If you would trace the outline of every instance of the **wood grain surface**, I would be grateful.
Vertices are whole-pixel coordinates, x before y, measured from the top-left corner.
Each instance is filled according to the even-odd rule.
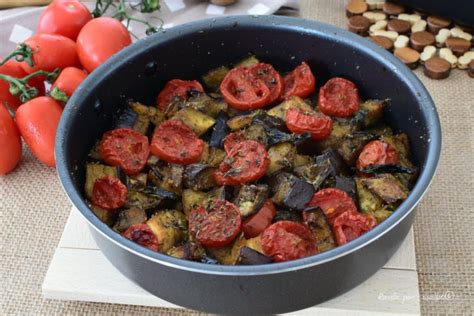
[[[49,4],[52,0],[0,0],[0,9],[15,8],[15,7],[36,6],[41,6]]]

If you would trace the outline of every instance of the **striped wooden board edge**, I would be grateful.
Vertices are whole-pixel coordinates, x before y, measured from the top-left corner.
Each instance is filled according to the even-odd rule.
[[[181,308],[162,299],[155,297],[127,279],[113,267],[98,248],[91,235],[87,223],[76,209],[72,208],[61,239],[49,267],[42,286],[43,296],[50,299],[97,302],[175,308]],[[411,230],[405,241],[397,252],[382,269],[362,284],[343,295],[314,307],[289,314],[300,315],[394,315],[420,315],[420,308],[413,233]]]

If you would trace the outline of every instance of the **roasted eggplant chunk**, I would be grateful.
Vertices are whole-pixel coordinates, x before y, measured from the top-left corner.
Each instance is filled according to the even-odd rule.
[[[275,223],[279,221],[288,221],[286,220],[297,222],[303,222],[303,220],[300,214],[296,212],[285,209],[279,208],[277,208],[277,211],[275,216],[272,221],[272,223]]]
[[[346,135],[350,135],[359,129],[357,125],[350,121],[333,121],[333,127],[332,132],[328,138],[322,141],[316,143],[315,146],[318,150],[322,151],[327,149],[331,149],[338,150],[342,143]]]
[[[214,189],[209,192],[208,191],[207,198],[209,200],[228,200],[228,201],[232,199],[233,188],[229,186],[222,186]]]
[[[387,203],[393,203],[397,202],[401,200],[405,200],[408,196],[408,191],[393,175],[389,174],[383,174],[368,178],[363,180],[363,184],[371,191]]]
[[[346,192],[354,201],[358,201],[357,200],[356,186],[353,178],[340,175],[336,175],[335,178],[335,187],[341,190]]]
[[[185,107],[191,108],[199,111],[213,118],[217,117],[218,114],[227,110],[227,104],[224,102],[220,102],[204,93],[197,91],[191,91],[189,97],[185,103]]]
[[[266,146],[273,146],[277,144],[285,142],[295,143],[300,143],[304,141],[308,138],[310,138],[309,134],[302,135],[290,133],[287,128],[284,120],[278,117],[269,115],[266,113],[256,114],[253,120],[253,124],[261,125],[265,131],[267,141]]]
[[[117,128],[133,128],[135,124],[138,119],[138,113],[133,110],[130,106],[126,106],[120,113],[117,117],[113,125]]]
[[[186,215],[188,215],[191,210],[202,204],[205,199],[206,199],[207,195],[205,192],[197,191],[189,189],[185,189],[182,193],[182,198],[183,210]]]
[[[246,240],[245,246],[254,250],[262,254],[264,254],[264,252],[261,243],[260,234],[259,236]]]
[[[214,125],[210,140],[209,141],[209,146],[212,147],[216,147],[222,149],[223,147],[223,142],[224,138],[228,135],[229,129],[227,125],[227,121],[229,118],[226,112],[222,111],[217,115],[216,120],[216,124]]]
[[[88,203],[89,208],[90,208],[95,215],[103,222],[109,226],[113,226],[116,216],[116,214],[114,213],[96,206]]]
[[[180,194],[182,190],[184,167],[181,165],[161,162],[151,168],[148,174],[148,178],[154,185],[167,191],[174,192]]]
[[[176,246],[168,250],[167,253],[169,255],[176,258],[195,261],[201,261],[206,255],[205,249],[197,243],[189,241],[181,245]]]
[[[357,191],[359,206],[359,210],[363,213],[372,215],[378,210],[382,208],[384,204],[383,200],[366,188],[364,182],[365,178],[355,177],[355,182]]]
[[[247,240],[241,235],[237,237],[231,245],[219,248],[207,248],[207,252],[213,257],[221,264],[232,265],[236,264],[238,257],[239,257],[240,249],[246,245]]]
[[[229,71],[229,68],[225,66],[221,66],[216,68],[215,68],[206,73],[202,78],[204,83],[208,89],[209,88],[212,91],[218,91],[221,83]]]
[[[169,119],[174,116],[177,112],[186,107],[185,99],[181,97],[176,97],[171,100],[171,101],[166,107],[163,112],[166,118]]]
[[[338,152],[345,162],[349,165],[354,165],[360,153],[365,145],[370,141],[377,138],[377,135],[365,132],[355,132],[345,136],[337,149]]]
[[[165,119],[165,114],[157,109],[156,107],[152,107],[144,105],[138,102],[132,102],[128,105],[132,110],[138,114],[139,118],[139,120],[145,121],[145,118],[156,126],[159,126]]]
[[[99,152],[99,150],[100,140],[94,144],[89,153],[88,156],[89,163],[95,162],[99,163],[101,162],[101,158]]]
[[[151,154],[150,155],[147,160],[146,164],[148,167],[152,167],[158,164],[160,161],[158,157]]]
[[[237,264],[244,265],[257,265],[270,263],[272,262],[272,258],[262,254],[248,247],[244,247],[240,249],[239,255],[237,259]]]
[[[285,207],[292,210],[303,210],[311,199],[315,191],[313,185],[287,172],[280,172],[270,178],[269,182],[272,193],[273,193],[272,200],[277,205]]]
[[[225,151],[221,149],[214,147],[205,146],[201,158],[200,162],[203,164],[206,164],[212,167],[218,167],[223,160],[225,159],[226,155]]]
[[[336,247],[336,245],[332,230],[324,214],[320,208],[312,208],[304,211],[305,215],[305,222],[310,228],[313,232],[317,242],[318,252],[323,252],[331,249]]]
[[[280,143],[268,149],[268,156],[270,160],[270,163],[266,171],[266,175],[269,176],[279,171],[287,169],[287,170],[291,170],[296,153],[296,148],[293,144],[289,143]]]
[[[295,168],[313,163],[313,157],[305,155],[296,154],[293,161],[293,167]]]
[[[414,168],[407,168],[397,164],[385,164],[381,165],[371,165],[366,167],[359,171],[366,174],[372,174],[389,173],[410,174],[408,175],[416,174],[417,170]]]
[[[127,200],[125,206],[126,208],[130,208],[134,207],[139,208],[146,210],[156,209],[164,199],[160,197],[155,195],[149,195],[140,191],[129,190],[127,196]]]
[[[302,178],[313,185],[315,189],[318,189],[326,179],[331,173],[331,166],[328,160],[323,160],[320,164],[314,163],[301,166],[294,169],[295,175]]]
[[[145,223],[147,219],[147,216],[145,211],[139,208],[133,207],[135,208],[131,208],[122,210],[118,213],[116,221],[113,229],[119,232],[123,232],[131,226],[135,224]]]
[[[242,185],[234,201],[234,203],[239,209],[242,216],[248,216],[258,211],[263,205],[267,199],[269,194],[269,190],[268,186],[264,185]]]
[[[249,126],[249,127],[245,129],[244,134],[245,139],[250,140],[252,140],[256,141],[261,144],[266,148],[268,148],[268,141],[267,134],[264,127],[260,124],[253,124]]]
[[[408,136],[404,133],[399,133],[401,134],[393,135],[383,135],[382,140],[387,143],[391,145],[396,149],[400,156],[402,156],[407,159],[411,159]]]
[[[412,173],[398,173],[394,174],[401,183],[407,188],[411,188],[415,181],[417,176],[416,167],[411,161],[411,157],[410,153],[408,136],[404,133],[395,135],[385,136],[381,139],[391,145],[396,149],[399,154],[400,158],[400,166],[416,172]]]
[[[130,208],[135,207],[140,208],[144,210],[151,210],[156,208],[160,206],[164,207],[170,205],[178,200],[179,197],[176,193],[167,191],[161,188],[152,186],[148,186],[143,190],[138,191],[136,190],[129,190],[127,195],[127,199],[125,207]]]
[[[366,101],[361,103],[360,106],[360,112],[364,113],[363,127],[369,127],[371,126],[380,120],[383,114],[384,109],[387,104],[387,100],[368,100]]]
[[[377,223],[381,223],[382,222],[390,216],[396,208],[396,206],[394,205],[386,205],[381,209],[380,209],[375,212],[374,212],[373,216],[376,220]]]
[[[119,177],[122,182],[126,185],[129,190],[142,190],[146,188],[147,184],[147,174],[145,173],[140,173],[136,175],[130,176],[128,176],[123,173],[123,176]]]
[[[361,212],[372,216],[376,219],[377,223],[380,223],[392,214],[392,210],[396,208],[391,205],[385,205],[383,200],[371,191],[365,187],[364,180],[365,182],[365,178],[360,178],[356,177],[355,180],[357,191],[359,205],[359,209]]]
[[[329,149],[324,152],[320,155],[316,157],[314,163],[304,165],[294,168],[295,174],[313,185],[315,189],[320,188],[323,184],[330,176],[334,177],[341,174],[344,174],[348,171],[344,163],[341,159],[339,155],[333,150]]]
[[[260,62],[256,56],[254,55],[250,55],[241,60],[233,66],[238,67],[249,67],[259,63]]]
[[[192,189],[196,191],[203,190],[208,190],[212,188],[216,185],[213,175],[215,168],[209,166],[209,165],[197,163],[195,164],[191,164],[186,166],[184,170],[184,185],[188,188]]]
[[[184,240],[184,239],[187,234],[187,222],[184,214],[176,210],[160,210],[153,215],[147,222],[148,225],[158,240],[160,252],[166,252],[174,246]]]
[[[86,197],[91,200],[93,187],[97,179],[107,176],[112,176],[117,177],[118,173],[117,168],[100,164],[92,163],[86,163],[86,174],[85,189]]]
[[[276,129],[283,132],[287,133],[289,132],[286,126],[286,124],[284,120],[278,117],[269,115],[266,113],[261,113],[256,115],[255,115],[253,119],[253,123],[255,123],[260,124],[269,129]]]
[[[257,115],[256,112],[249,112],[251,113],[246,113],[234,116],[227,121],[227,125],[232,131],[242,129],[252,124],[254,116]]]
[[[323,151],[321,155],[316,156],[315,161],[317,164],[328,163],[331,169],[331,173],[329,173],[333,176],[347,174],[348,170],[347,166],[344,162],[339,154],[335,150],[331,149],[326,149],[328,150]]]
[[[268,142],[268,146],[274,146],[274,145],[287,142],[295,144],[297,148],[303,148],[304,146],[308,146],[308,144],[311,140],[311,135],[306,133],[304,134],[291,134],[283,132],[278,129],[274,128],[272,129],[265,127],[266,134]]]
[[[151,127],[150,121],[148,117],[141,115],[139,115],[133,127],[133,129],[144,135],[148,135],[149,130]]]
[[[155,196],[160,198],[163,200],[167,200],[176,201],[179,199],[179,195],[174,192],[168,191],[161,188],[149,185],[141,192],[151,196]]]
[[[173,115],[172,119],[178,119],[182,121],[187,125],[199,136],[204,134],[214,125],[216,121],[212,117],[201,112],[195,109],[187,107],[180,110]]]
[[[375,135],[377,135],[377,138],[381,138],[395,135],[392,129],[392,128],[380,122],[372,126],[368,129],[364,130],[366,132]]]
[[[311,111],[313,110],[311,106],[302,99],[300,97],[294,96],[293,96],[284,101],[280,104],[267,111],[268,115],[276,117],[282,120],[285,120],[287,110],[291,108],[295,108],[307,111]]]

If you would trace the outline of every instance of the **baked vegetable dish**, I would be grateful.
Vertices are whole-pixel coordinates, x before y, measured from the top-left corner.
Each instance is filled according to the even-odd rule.
[[[409,141],[405,133],[396,134],[383,120],[383,112],[388,100],[361,100],[356,84],[344,78],[331,78],[316,92],[316,79],[309,66],[304,61],[289,73],[281,74],[271,65],[250,56],[235,64],[218,67],[205,74],[200,81],[175,79],[167,82],[157,97],[155,105],[148,106],[132,101],[116,118],[113,129],[106,132],[91,150],[86,168],[85,195],[93,212],[119,234],[145,247],[174,257],[211,264],[244,265],[289,261],[326,251],[355,239],[386,219],[407,197],[416,178],[417,171],[410,159]]]

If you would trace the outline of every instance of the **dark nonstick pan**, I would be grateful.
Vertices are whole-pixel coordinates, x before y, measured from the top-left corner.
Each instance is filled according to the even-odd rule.
[[[366,40],[335,27],[301,19],[272,16],[239,16],[196,22],[174,28],[147,38],[120,52],[88,77],[67,104],[60,123],[56,143],[56,158],[60,179],[69,197],[89,223],[95,240],[107,258],[124,275],[148,291],[170,302],[190,308],[216,313],[282,313],[310,307],[348,291],[368,278],[384,265],[397,249],[412,225],[416,206],[426,190],[434,174],[439,159],[441,142],[440,124],[433,102],[428,93],[412,72],[389,53]],[[394,128],[406,132],[410,138],[414,160],[421,170],[419,178],[408,199],[384,222],[363,236],[345,245],[315,256],[288,262],[256,266],[217,266],[181,260],[148,250],[120,236],[99,220],[87,207],[83,199],[84,165],[89,149],[102,134],[111,128],[114,114],[131,98],[151,105],[166,81],[174,78],[195,79],[211,68],[240,59],[250,51],[279,70],[290,70],[303,61],[310,65],[320,85],[332,76],[343,76],[357,83],[363,98],[391,98],[391,103],[386,112],[387,119]]]

